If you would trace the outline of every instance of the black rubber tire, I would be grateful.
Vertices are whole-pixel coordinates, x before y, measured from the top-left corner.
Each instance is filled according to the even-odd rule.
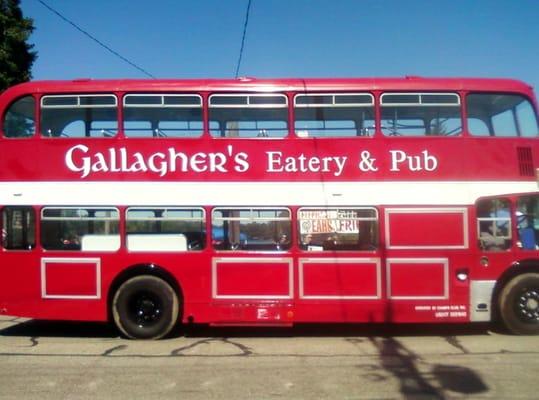
[[[539,335],[539,273],[525,273],[515,277],[505,285],[500,294],[499,299],[499,307],[501,319],[506,328],[513,334],[522,335]]]
[[[114,321],[119,330],[127,337],[133,339],[159,339],[167,335],[173,328],[178,320],[179,312],[179,302],[177,294],[169,284],[160,278],[149,275],[140,275],[125,281],[118,289],[114,295],[112,306],[112,313]]]

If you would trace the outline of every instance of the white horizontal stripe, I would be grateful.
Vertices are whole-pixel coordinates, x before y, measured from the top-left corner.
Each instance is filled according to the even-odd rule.
[[[465,205],[474,203],[478,197],[499,194],[533,192],[538,190],[537,183],[533,182],[335,182],[329,183],[311,182],[2,182],[0,186],[0,204],[5,205],[148,205],[267,205],[300,205],[305,206],[340,205]]]

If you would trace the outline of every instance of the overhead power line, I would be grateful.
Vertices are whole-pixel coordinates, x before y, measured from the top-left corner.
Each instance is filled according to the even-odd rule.
[[[242,59],[245,41],[246,34],[248,23],[251,4],[251,0],[248,0],[244,24],[241,45],[235,74],[235,78],[238,78],[239,71]]]
[[[59,12],[50,6],[42,0],[38,0],[42,5],[66,22],[71,25],[80,32],[107,50],[111,53],[138,70],[144,74],[152,78],[157,78],[150,73],[133,62],[129,60],[102,42],[70,20],[64,16]]]

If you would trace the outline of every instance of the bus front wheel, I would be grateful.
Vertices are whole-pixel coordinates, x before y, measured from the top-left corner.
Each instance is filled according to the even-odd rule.
[[[114,295],[112,306],[112,312],[115,323],[119,330],[126,336],[133,339],[159,339],[168,334],[176,324],[179,313],[179,303],[177,294],[169,284],[160,278],[149,275],[140,275],[125,281],[118,289]]]
[[[525,335],[530,335],[539,334],[539,273],[525,273],[517,276],[507,283],[501,292],[499,305],[501,317],[504,324],[507,329],[514,334]]]

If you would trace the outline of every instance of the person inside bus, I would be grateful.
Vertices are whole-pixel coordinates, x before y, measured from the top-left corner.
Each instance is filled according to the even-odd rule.
[[[518,231],[519,241],[517,245],[521,248],[525,250],[533,250],[537,249],[537,244],[535,230],[533,226],[533,217],[529,215],[525,214],[520,211],[516,211],[517,219],[517,225]]]
[[[288,250],[290,246],[290,241],[288,237],[288,235],[283,233],[284,234],[281,234],[278,241],[277,242],[277,250]]]
[[[309,250],[309,246],[311,245],[312,239],[313,238],[312,234],[306,234],[302,236],[301,244],[300,247],[304,250]]]
[[[324,251],[325,250],[336,250],[339,246],[339,239],[337,233],[331,233],[324,241],[322,246]]]
[[[493,251],[498,251],[507,249],[506,240],[502,237],[496,236],[492,234],[490,230],[482,230],[480,233],[480,238],[481,246],[484,250]]]
[[[499,251],[506,250],[511,246],[510,227],[510,220],[509,205],[507,201],[496,199],[494,200],[486,200],[478,204],[478,211],[479,237],[480,247],[485,250],[492,251]]]
[[[68,234],[65,238],[60,239],[64,250],[80,250],[81,248],[80,238],[78,234],[70,233],[72,234]]]

